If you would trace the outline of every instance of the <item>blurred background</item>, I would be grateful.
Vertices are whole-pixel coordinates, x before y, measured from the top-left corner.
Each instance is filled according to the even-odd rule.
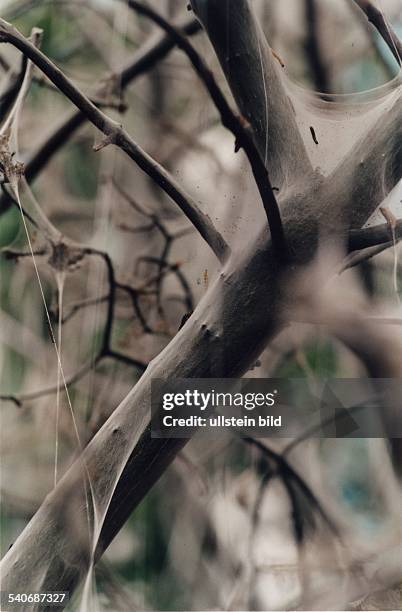
[[[39,173],[34,169],[44,145],[74,113],[71,104],[36,71],[18,119],[18,158],[30,168],[29,186],[20,191],[34,256],[30,252],[20,211],[2,186],[0,221],[1,503],[1,554],[5,553],[79,451],[71,408],[82,445],[87,443],[136,382],[147,364],[164,348],[207,290],[218,268],[208,248],[174,204],[129,160],[111,146],[95,153],[100,135],[91,125],[69,123]],[[298,542],[295,508],[309,517],[301,491],[271,476],[271,462],[254,447],[227,436],[207,445],[196,437],[184,450],[125,525],[101,561],[95,575],[100,604],[112,610],[297,609],[343,609],[354,597],[356,575],[375,576],[379,591],[384,590],[380,568],[400,561],[400,494],[383,440],[306,441],[295,449],[292,459],[347,535],[348,554],[314,510]],[[141,54],[164,38],[158,27],[118,0],[0,1],[0,15],[28,36],[34,26],[43,29],[41,48],[83,90],[120,121],[139,144],[176,177],[214,221],[229,243],[242,249],[266,220],[243,153],[234,154],[232,138],[222,127],[207,94],[181,51],[173,49],[138,76],[127,76]],[[306,129],[306,141],[317,166],[328,173],[368,122],[376,121],[399,87],[398,66],[388,48],[355,4],[348,0],[253,0],[253,7],[299,102],[295,111],[304,127],[319,103],[318,136],[329,135],[325,158],[318,158]],[[333,377],[360,377],[365,371],[348,349],[311,325],[298,324],[281,334],[262,356],[248,376],[306,377],[313,381]],[[346,274],[340,286],[345,299],[368,293],[390,316],[400,317],[400,268],[396,247]],[[9,93],[23,71],[21,56],[9,45],[0,45],[0,121],[4,122],[13,105]],[[147,3],[179,27],[194,19],[184,0],[151,0]],[[206,36],[197,30],[190,38],[230,95]],[[400,0],[381,0],[377,4],[402,37],[402,6]],[[371,603],[354,601],[353,609],[397,609],[399,594],[394,589]],[[69,391],[70,405],[63,386],[34,264],[41,279],[45,302]],[[401,185],[388,202],[395,215],[400,217]],[[381,464],[381,484],[372,475]]]

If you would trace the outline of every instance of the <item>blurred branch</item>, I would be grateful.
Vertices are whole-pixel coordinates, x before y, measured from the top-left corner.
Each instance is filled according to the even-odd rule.
[[[150,327],[142,311],[139,301],[140,296],[147,293],[149,286],[156,284],[155,294],[160,301],[160,283],[164,274],[171,273],[176,276],[183,291],[185,306],[187,310],[193,310],[193,300],[190,287],[178,264],[171,264],[166,260],[167,254],[164,249],[164,258],[144,257],[138,262],[147,262],[158,266],[160,272],[140,287],[135,287],[118,281],[111,258],[108,253],[93,248],[70,245],[80,252],[74,257],[94,256],[102,259],[107,269],[109,291],[106,295],[96,298],[85,300],[74,305],[69,312],[62,320],[63,325],[67,322],[81,309],[102,303],[107,303],[107,311],[103,334],[102,344],[96,356],[90,361],[82,366],[75,372],[66,378],[67,386],[74,384],[80,380],[103,360],[109,358],[116,360],[136,368],[142,373],[146,367],[144,363],[112,348],[112,336],[113,324],[115,316],[116,292],[120,290],[129,296],[135,313],[144,333],[151,334],[160,334]],[[25,402],[29,401],[55,393],[58,389],[57,384],[36,391],[11,395],[4,394],[0,396],[1,400],[14,402],[19,408]],[[31,257],[31,252],[4,250],[0,253],[8,259],[19,260],[20,258]],[[64,251],[64,258],[68,259],[69,244],[67,240],[62,248],[60,242],[57,248]],[[49,251],[45,249],[36,251],[35,256],[49,255]],[[163,228],[156,216],[152,215],[153,220]],[[177,236],[168,236],[173,240]],[[143,210],[137,204],[137,209]],[[62,389],[64,385],[60,385],[59,389]]]
[[[88,299],[73,305],[70,311],[62,320],[62,324],[66,323],[78,312],[83,308],[102,303],[107,303],[107,314],[103,332],[103,338],[101,347],[96,356],[89,362],[81,367],[67,378],[66,384],[71,385],[77,382],[107,357],[137,368],[142,372],[145,370],[145,364],[112,348],[112,333],[116,300],[116,291],[122,291],[129,296],[136,316],[145,334],[157,334],[162,333],[152,329],[148,323],[140,305],[140,295],[149,295],[151,285],[157,286],[153,292],[157,297],[159,306],[161,298],[160,291],[163,276],[168,273],[175,274],[183,290],[185,306],[187,310],[193,309],[193,301],[190,288],[185,277],[179,269],[179,264],[169,264],[167,258],[170,247],[174,240],[182,236],[183,232],[179,231],[171,235],[155,214],[148,213],[115,183],[115,186],[135,210],[152,220],[152,225],[158,228],[166,239],[166,245],[163,250],[161,258],[143,258],[138,262],[145,261],[158,266],[159,270],[158,274],[152,277],[140,287],[135,287],[117,281],[112,261],[108,253],[88,247],[82,247],[60,236],[56,244],[50,241],[49,247],[40,249],[34,252],[35,257],[48,256],[48,263],[53,266],[60,266],[64,269],[74,262],[82,260],[86,256],[93,256],[100,257],[106,265],[109,289],[107,294],[98,298]],[[0,399],[13,402],[20,407],[25,402],[54,393],[58,390],[57,384],[40,390],[17,395],[2,395]],[[5,249],[0,253],[9,260],[17,261],[22,258],[31,258],[31,252]],[[62,384],[59,389],[63,388]]]
[[[55,64],[33,45],[12,26],[3,20],[0,20],[0,42],[12,44],[30,59],[71,101],[104,135],[104,139],[94,150],[98,150],[110,144],[114,144],[124,152],[173,200],[193,224],[221,262],[225,261],[230,253],[230,249],[221,235],[214,226],[210,218],[202,212],[191,196],[184,191],[171,175],[144,151],[129,135],[120,124],[108,117],[89,100]]]
[[[128,40],[128,33],[126,29],[122,38],[115,36],[118,20],[114,20],[110,25],[101,12],[95,8],[94,3],[88,2],[73,2],[69,0],[66,2],[60,2],[60,0],[53,0],[51,5],[58,4],[62,8],[69,19],[73,19],[74,22],[84,38],[88,43],[102,59],[105,65],[112,71],[113,63],[110,53],[109,44],[110,36],[114,36],[114,52],[119,57],[124,57]],[[83,6],[87,9],[84,13]]]
[[[45,166],[49,160],[87,119],[85,115],[79,111],[74,111],[67,119],[63,119],[59,125],[30,156],[25,165],[25,176],[28,182],[32,182]],[[171,37],[166,35],[162,36],[158,35],[142,46],[133,56],[122,70],[114,75],[122,91],[134,80],[150,70],[174,48],[175,44]],[[181,27],[186,34],[193,35],[199,31],[200,25],[195,19],[185,21]],[[0,198],[0,215],[10,206],[11,200],[4,193]],[[93,101],[97,103],[96,96]]]
[[[398,335],[391,333],[385,333],[383,326],[375,325],[353,312],[343,315],[333,325],[331,331],[341,341],[361,360],[367,370],[370,377],[384,380],[383,389],[384,398],[381,413],[381,418],[384,425],[385,432],[390,444],[394,469],[398,475],[402,477],[402,439],[393,437],[398,428],[398,418],[400,421],[400,398],[392,387],[387,384],[388,379],[402,380],[402,346]]]
[[[129,292],[134,302],[139,298],[135,289],[119,284],[116,280],[114,268],[111,258],[107,253],[99,250],[88,247],[83,248],[79,247],[82,256],[91,256],[100,257],[106,266],[109,289],[107,296],[100,298],[95,302],[107,301],[107,309],[106,320],[104,325],[101,346],[96,356],[73,373],[67,377],[65,382],[67,386],[74,384],[80,380],[103,360],[109,358],[119,361],[137,369],[142,374],[146,368],[146,364],[139,360],[115,350],[112,346],[112,335],[115,312],[116,290],[119,288]],[[54,385],[35,391],[19,394],[8,394],[0,395],[0,400],[14,402],[19,408],[25,402],[56,393],[58,389],[62,390],[65,384],[61,382],[59,387]],[[18,253],[10,252],[14,259],[26,255],[26,253]],[[64,247],[68,249],[67,243]],[[136,308],[138,314],[139,307]],[[71,318],[71,313],[67,320]],[[147,331],[151,331],[148,327]]]
[[[142,374],[146,368],[146,364],[127,355],[114,350],[108,347],[107,350],[101,349],[93,359],[83,365],[70,375],[65,378],[65,385],[68,387],[77,383],[87,374],[94,370],[94,368],[100,364],[100,362],[108,358],[121,362],[129,366],[137,369]],[[64,387],[64,381],[59,386],[53,385],[36,390],[18,394],[0,394],[0,401],[8,401],[13,403],[20,408],[27,402],[51,395],[56,394],[58,390],[63,391]]]
[[[352,252],[350,255],[348,255],[342,263],[337,273],[340,274],[345,271],[363,263],[367,261],[386,250],[389,248],[393,247],[398,243],[393,241],[389,241],[376,245]]]
[[[165,31],[175,42],[177,46],[186,54],[197,74],[207,90],[213,103],[218,111],[223,126],[229,130],[234,136],[236,150],[243,149],[249,161],[262,201],[271,233],[274,248],[279,257],[285,260],[287,256],[287,247],[278,204],[270,182],[268,171],[250,133],[250,126],[240,117],[233,112],[217,82],[213,74],[194,47],[179,30],[172,25],[151,7],[135,0],[128,0],[128,6],[140,14],[149,18]]]
[[[157,305],[160,314],[163,314],[163,309],[161,304],[162,298],[161,286],[166,268],[172,271],[178,271],[178,267],[173,269],[168,263],[168,259],[175,240],[189,233],[191,228],[177,231],[173,234],[166,228],[164,223],[160,220],[156,214],[147,211],[114,180],[114,185],[118,192],[135,211],[144,217],[149,220],[149,224],[141,227],[131,227],[124,224],[120,224],[120,229],[134,233],[143,232],[147,232],[155,229],[159,231],[164,241],[164,245],[159,260],[159,270],[156,279],[156,285]],[[183,275],[179,274],[178,278],[183,288],[186,299],[187,309],[193,309],[191,291]],[[140,259],[137,264],[141,261]]]
[[[154,264],[163,270],[163,269],[167,269],[171,272],[175,274],[179,282],[182,287],[185,298],[185,303],[187,310],[192,311],[193,307],[193,302],[190,287],[184,275],[180,269],[180,264],[176,263],[172,265],[163,259],[149,256],[145,256],[138,260],[138,263],[144,262]]]
[[[64,315],[61,322],[64,325],[71,319],[79,312],[83,309],[96,305],[98,305],[107,302],[109,298],[109,294],[107,294],[99,297],[89,298],[77,302],[71,305],[68,314]]]
[[[17,517],[25,521],[29,521],[38,509],[40,505],[40,503],[28,498],[23,498],[13,493],[2,487],[0,491],[0,496],[2,500],[2,514]]]
[[[386,53],[384,53],[384,49],[382,44],[383,40],[378,34],[377,30],[371,26],[367,19],[365,14],[353,0],[349,0],[348,4],[349,4],[351,10],[358,21],[367,39],[368,44],[374,49],[375,55],[382,68],[387,79],[390,80],[394,78],[395,74],[394,68],[388,58]],[[388,46],[385,47],[388,51]]]
[[[377,30],[386,43],[400,66],[402,65],[402,43],[398,36],[392,27],[392,25],[387,22],[382,12],[374,6],[374,4],[369,0],[353,0],[364,13],[369,21]]]
[[[309,503],[312,509],[319,514],[330,531],[333,536],[339,537],[339,532],[336,526],[325,510],[320,502],[311,489],[304,480],[291,466],[282,454],[274,451],[268,447],[261,441],[249,436],[247,436],[241,439],[246,443],[255,447],[271,461],[276,465],[275,475],[281,477],[284,483],[290,483],[296,486]]]
[[[294,308],[294,284],[289,282],[288,269],[273,256],[272,242],[264,227],[259,236],[228,262],[178,333],[160,354],[154,359],[138,382],[84,450],[82,460],[74,464],[43,503],[40,509],[2,561],[2,589],[11,591],[26,590],[31,584],[42,590],[74,590],[93,562],[99,558],[128,518],[186,443],[183,439],[160,439],[152,437],[151,404],[151,384],[153,379],[237,377],[247,372],[267,344],[287,323],[286,312]],[[295,272],[316,257],[322,231],[343,233],[344,238],[353,221],[356,228],[362,225],[400,178],[402,170],[399,163],[401,150],[400,132],[402,116],[399,103],[395,103],[369,134],[358,140],[350,153],[329,177],[325,178],[313,172],[305,151],[290,102],[282,86],[276,63],[245,0],[193,0],[217,52],[241,111],[253,127],[260,153],[264,157],[268,147],[267,162],[280,186],[287,184],[281,203],[286,236],[298,262]],[[86,504],[81,490],[83,462],[90,475],[94,499],[101,501],[101,533],[94,535],[87,550],[78,546],[63,518],[68,511],[69,524],[87,525]],[[317,294],[320,289],[307,284],[306,291]],[[364,335],[364,329],[354,326],[352,331]],[[91,556],[96,544],[95,559]]]
[[[20,69],[17,73],[12,72],[9,78],[9,82],[8,86],[5,91],[1,94],[0,99],[0,121],[2,121],[6,116],[16,99],[20,89],[23,83],[26,71],[27,63],[26,57],[23,56]]]
[[[36,251],[22,251],[17,251],[9,249],[1,249],[0,254],[8,260],[12,260],[17,261],[22,258],[32,258],[32,254],[36,257],[45,255],[47,253],[46,249],[39,249]]]
[[[350,230],[348,236],[348,249],[350,253],[342,263],[338,272],[339,274],[368,260],[384,251],[396,245],[402,239],[402,220],[398,220],[392,228],[389,223],[377,225],[372,227],[356,230]]]
[[[117,289],[130,297],[133,307],[134,312],[141,326],[143,332],[146,333],[158,334],[158,332],[154,330],[149,326],[145,317],[139,304],[139,299],[141,295],[148,295],[152,293],[156,293],[156,290],[152,291],[148,290],[144,287],[138,288],[116,281],[115,284]],[[79,312],[83,309],[89,307],[107,302],[111,298],[109,293],[100,297],[90,298],[72,304],[68,313],[62,318],[62,324],[66,323],[71,319]],[[156,282],[156,277],[149,282],[149,285]]]
[[[350,230],[348,240],[348,250],[353,251],[385,243],[392,242],[393,237],[391,228],[388,222],[367,228]],[[402,238],[402,220],[397,220],[395,227],[395,238],[398,239]]]
[[[0,68],[5,72],[7,72],[10,68],[10,66],[7,60],[1,55],[0,56]]]
[[[329,74],[329,70],[323,58],[322,49],[320,43],[319,13],[317,4],[317,0],[305,0],[305,13],[307,28],[307,33],[304,45],[311,69],[313,78],[317,92],[326,93],[330,92]]]

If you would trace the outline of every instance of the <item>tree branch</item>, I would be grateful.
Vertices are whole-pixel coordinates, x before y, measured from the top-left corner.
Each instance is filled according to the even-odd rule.
[[[281,476],[284,482],[289,481],[295,483],[300,490],[311,505],[311,508],[318,513],[333,536],[339,537],[339,532],[335,524],[325,510],[320,502],[311,489],[299,474],[293,468],[285,458],[286,448],[283,453],[278,453],[269,448],[261,441],[249,436],[242,437],[244,442],[255,447],[263,454],[276,464],[277,471],[276,474]]]
[[[317,0],[305,0],[305,14],[307,29],[307,33],[304,45],[309,61],[312,73],[313,80],[318,92],[323,93],[330,93],[330,83],[328,66],[325,63],[320,43],[319,13],[317,4]]]
[[[237,103],[243,115],[251,125],[259,152],[269,170],[272,184],[280,188],[299,179],[312,175],[313,171],[296,122],[293,107],[283,85],[278,61],[274,56],[251,10],[248,0],[191,0],[194,10],[201,21],[213,45]]]
[[[394,241],[386,242],[373,246],[364,248],[353,252],[346,257],[342,263],[337,273],[340,274],[347,270],[359,265],[367,261],[386,250],[394,246]]]
[[[54,63],[49,60],[41,51],[36,48],[10,24],[0,19],[0,42],[9,43],[18,49],[25,55],[54,83],[87,118],[92,123],[103,133],[105,138],[97,148],[98,150],[109,144],[114,144],[128,155],[180,208],[196,228],[220,261],[224,262],[230,253],[230,249],[221,235],[214,226],[210,218],[201,211],[191,196],[183,191],[175,179],[136,143],[128,134],[121,125],[108,117],[91,102]]]
[[[382,224],[367,228],[350,230],[348,240],[348,247],[349,251],[354,251],[386,243],[390,243],[393,239],[392,230],[389,223]],[[397,220],[394,231],[396,240],[402,238],[402,220]]]
[[[402,110],[400,102],[397,98],[393,104],[382,117],[381,121],[376,123],[354,146],[349,153],[332,173],[322,184],[321,189],[326,193],[322,194],[326,201],[336,202],[336,210],[338,221],[331,230],[335,234],[340,229],[347,232],[351,229],[361,228],[367,221],[369,217],[382,203],[386,197],[402,178]],[[329,230],[325,217],[329,210],[324,205],[317,218]],[[345,240],[349,238],[345,233]]]
[[[284,267],[273,255],[272,244],[265,227],[259,237],[253,239],[239,255],[228,260],[223,270],[176,336],[150,365],[140,380],[85,449],[83,459],[90,475],[95,498],[101,501],[102,528],[96,551],[96,559],[100,556],[135,508],[185,444],[185,440],[151,438],[150,414],[152,379],[236,377],[244,374],[255,361],[265,346],[286,324],[286,312],[294,311],[294,294],[289,289],[289,275],[284,273]],[[396,103],[371,133],[357,143],[353,151],[327,180],[313,174],[302,147],[292,111],[268,52],[262,59],[270,76],[268,103],[270,110],[269,132],[272,136],[269,146],[268,163],[274,163],[276,177],[288,182],[282,202],[282,217],[287,238],[301,267],[316,255],[322,228],[327,234],[342,227],[345,240],[351,224],[358,228],[363,224],[401,175],[401,112]],[[37,590],[73,590],[88,569],[91,549],[79,547],[71,533],[71,525],[86,525],[85,501],[82,491],[82,463],[77,462],[48,497],[2,561],[3,591],[26,591],[31,584]],[[240,108],[253,126],[260,152],[265,153],[265,94],[259,67],[258,43],[260,37],[245,0],[194,0],[212,37]]]
[[[10,81],[8,86],[2,94],[0,98],[0,120],[1,122],[12,106],[14,102],[23,83],[26,71],[27,63],[26,57],[23,56],[21,65],[20,70],[16,73],[12,72],[10,76]]]
[[[402,43],[391,25],[386,21],[382,12],[374,6],[370,0],[353,0],[364,13],[367,17],[368,21],[375,27],[388,46],[400,67],[402,64]]]
[[[135,0],[128,0],[128,6],[140,14],[149,18],[165,31],[182,51],[186,54],[198,76],[205,86],[219,114],[223,126],[229,130],[235,138],[236,150],[243,148],[251,167],[262,201],[267,218],[275,251],[281,259],[286,260],[288,252],[278,204],[270,182],[268,171],[249,131],[240,117],[233,112],[217,82],[213,74],[196,50],[182,33],[153,9]]]
[[[67,386],[67,387],[76,383],[80,380],[103,360],[107,358],[114,359],[135,368],[141,374],[146,370],[146,364],[139,360],[115,350],[112,346],[112,336],[115,312],[116,293],[117,289],[123,289],[129,293],[134,303],[134,289],[126,285],[119,284],[116,279],[113,263],[108,253],[88,247],[83,248],[79,247],[79,257],[90,256],[100,257],[106,266],[109,290],[107,295],[104,299],[107,304],[107,310],[105,323],[102,336],[102,343],[97,355],[79,368],[58,385],[54,385],[33,391],[20,394],[8,394],[0,395],[0,401],[10,401],[20,407],[26,402],[34,400],[38,398],[53,394]],[[27,256],[31,257],[31,253],[7,251],[5,252],[6,258],[12,258],[16,259]],[[49,254],[46,250],[35,255]],[[137,315],[140,311],[137,308]]]
[[[87,119],[85,115],[79,111],[75,111],[65,119],[61,123],[30,156],[25,165],[25,176],[28,182],[32,182],[45,166],[49,160]],[[170,36],[162,36],[158,35],[141,47],[127,63],[115,76],[120,88],[124,90],[132,81],[149,71],[176,46]],[[200,31],[200,26],[195,19],[185,21],[181,28],[187,35],[192,35]],[[11,200],[3,193],[0,198],[0,215],[10,206]]]

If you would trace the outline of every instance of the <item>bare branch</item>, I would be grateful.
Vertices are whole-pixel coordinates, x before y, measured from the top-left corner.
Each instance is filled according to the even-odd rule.
[[[388,46],[400,66],[402,65],[402,43],[391,25],[386,21],[382,12],[374,6],[370,0],[353,0],[365,14],[368,20],[377,30]]]
[[[114,359],[137,369],[141,375],[146,369],[146,364],[139,360],[115,350],[112,346],[112,335],[115,313],[116,292],[119,288],[127,292],[132,299],[135,312],[139,315],[139,320],[143,321],[141,312],[137,304],[137,295],[135,290],[129,286],[120,284],[116,280],[113,263],[109,255],[105,252],[88,247],[82,248],[77,246],[78,257],[91,256],[100,257],[104,263],[107,271],[109,290],[106,298],[98,298],[95,302],[106,301],[107,305],[106,321],[103,330],[102,343],[97,355],[66,378],[65,383],[68,386],[75,384],[106,358]],[[19,408],[25,402],[56,393],[58,389],[64,389],[64,381],[58,385],[54,385],[34,391],[20,394],[8,394],[0,395],[0,400],[14,402]],[[6,257],[16,259],[30,255],[30,253],[21,252],[5,251]],[[39,251],[37,255],[49,254],[45,251]],[[68,320],[77,309],[73,309]]]
[[[305,0],[305,12],[307,28],[307,33],[304,45],[309,61],[315,86],[320,93],[328,93],[330,89],[329,69],[324,60],[320,43],[319,13],[317,4],[317,0]]]
[[[138,145],[118,123],[112,120],[100,110],[66,77],[62,71],[13,27],[4,20],[0,20],[0,42],[12,44],[31,60],[71,101],[104,135],[104,142],[114,144],[127,154],[180,208],[193,224],[221,262],[225,261],[230,253],[230,249],[221,235],[214,226],[210,218],[201,211],[191,196],[184,192],[175,179]]]
[[[398,98],[393,104],[378,123],[356,143],[350,152],[323,184],[326,200],[336,202],[336,214],[346,230],[361,228],[367,221],[369,217],[382,203],[386,197],[402,178],[402,138],[402,110]],[[320,217],[324,223],[328,211],[325,206]],[[333,227],[335,233],[339,227],[335,223]]]
[[[392,242],[392,231],[388,223],[382,224],[367,228],[351,230],[349,233],[348,244],[348,250],[353,251],[358,250],[377,245]],[[398,220],[394,230],[396,239],[402,238],[402,220]]]
[[[167,261],[175,240],[187,234],[190,228],[177,232],[173,234],[169,232],[164,223],[159,219],[157,215],[148,212],[136,201],[114,180],[114,185],[118,192],[135,211],[149,219],[150,224],[140,227],[129,227],[125,225],[120,225],[121,229],[135,233],[155,229],[159,231],[164,241],[162,252],[159,258],[153,258],[153,262],[158,262],[159,270],[155,280],[156,286],[157,302],[159,313],[163,315],[163,309],[161,303],[162,296],[161,293],[162,283],[166,270],[176,273],[176,275],[183,289],[187,308],[193,310],[193,304],[190,287],[188,285],[178,266],[171,266]],[[131,295],[136,312],[140,310],[135,295],[131,293]],[[151,331],[146,323],[143,331],[147,332]],[[145,259],[138,260],[137,265]]]
[[[95,555],[98,559],[127,519],[184,445],[186,440],[152,438],[150,413],[152,379],[231,377],[244,375],[266,345],[286,323],[286,311],[293,311],[294,295],[287,292],[289,278],[283,265],[273,255],[272,241],[265,230],[237,257],[231,259],[175,337],[150,365],[135,387],[106,422],[85,450],[83,459],[88,469],[96,498],[105,500],[105,516]],[[281,203],[286,236],[301,265],[312,260],[316,253],[322,227],[337,230],[341,227],[345,238],[350,225],[361,226],[400,176],[400,108],[395,104],[371,135],[357,143],[352,153],[327,180],[314,174],[305,154],[292,111],[274,62],[251,15],[246,0],[193,0],[211,37],[241,110],[253,127],[260,152],[263,157],[268,143],[268,165],[272,164],[279,183],[289,182]],[[27,580],[44,590],[73,590],[88,568],[89,554],[78,549],[59,511],[73,496],[75,503],[67,506],[73,523],[85,524],[85,501],[80,492],[82,463],[76,463],[59,483],[2,561],[3,590],[27,590]],[[270,113],[268,135],[274,140],[267,143],[267,105]],[[263,74],[268,88],[265,96]],[[58,543],[49,550],[49,541]],[[389,152],[385,159],[381,156],[385,149]],[[43,559],[49,561],[44,572]],[[262,62],[264,71],[258,69]]]
[[[203,25],[214,47],[241,113],[251,125],[259,152],[269,170],[272,184],[278,187],[312,175],[313,171],[298,128],[291,102],[281,81],[280,64],[273,54],[252,12],[248,0],[192,0],[192,5]]]
[[[388,249],[395,246],[399,242],[402,237],[402,221],[396,221],[394,229],[387,223],[358,230],[351,230],[348,235],[348,247],[350,254],[346,257],[339,270],[339,274],[368,260]]]
[[[16,75],[13,71],[10,77],[10,81],[8,86],[0,98],[0,121],[4,118],[13,104],[16,98],[21,87],[26,73],[27,61],[25,55],[23,57],[20,69]]]
[[[28,182],[32,181],[41,171],[45,167],[49,160],[58,150],[76,131],[87,119],[85,115],[79,111],[75,111],[62,121],[37,149],[32,153],[25,165],[25,176]],[[174,48],[175,44],[171,37],[158,35],[139,49],[121,70],[115,76],[119,83],[119,87],[123,90],[134,80],[150,70]],[[181,28],[186,34],[191,35],[199,31],[200,27],[197,21],[193,19],[184,23]],[[3,194],[0,198],[0,214],[9,207],[11,201],[7,194]],[[93,101],[96,102],[96,96]]]
[[[244,442],[257,448],[271,460],[276,464],[277,474],[282,476],[284,482],[292,482],[297,486],[309,502],[314,510],[319,514],[328,528],[331,532],[333,536],[339,537],[339,532],[331,518],[328,515],[311,489],[294,469],[290,465],[285,458],[283,454],[277,453],[268,447],[261,441],[249,436],[243,438]]]
[[[342,263],[337,273],[340,274],[347,270],[357,266],[381,253],[389,248],[393,247],[395,243],[392,241],[386,242],[376,245],[364,248],[360,250],[355,251],[348,255]]]
[[[227,101],[214,76],[192,44],[188,41],[182,33],[153,9],[135,0],[128,0],[128,5],[138,13],[146,16],[162,28],[175,42],[178,47],[186,54],[198,76],[205,86],[220,116],[222,125],[232,133],[235,139],[236,150],[243,148],[248,159],[265,209],[275,251],[279,257],[286,260],[288,252],[278,204],[270,182],[268,171],[251,135],[250,130],[245,124],[244,120],[234,113]]]

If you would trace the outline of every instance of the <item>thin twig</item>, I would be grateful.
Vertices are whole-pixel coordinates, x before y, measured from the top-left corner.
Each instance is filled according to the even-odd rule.
[[[27,61],[25,56],[23,56],[21,65],[20,70],[16,73],[12,73],[10,77],[10,81],[9,85],[5,91],[0,98],[0,120],[6,117],[8,112],[14,103],[24,80],[27,66]]]
[[[350,230],[348,238],[348,251],[354,251],[381,244],[391,242],[393,237],[389,223],[382,224],[367,228]],[[397,220],[394,230],[396,239],[402,238],[402,220]]]
[[[156,265],[160,268],[165,269],[172,273],[176,276],[178,281],[182,287],[185,298],[185,303],[187,311],[192,311],[194,307],[191,289],[184,275],[180,269],[180,264],[178,263],[171,264],[159,258],[155,257],[148,256],[144,256],[139,259],[137,265],[141,263],[148,263]]]
[[[344,259],[339,268],[338,274],[340,274],[347,270],[357,266],[381,253],[389,248],[395,246],[394,240],[389,242],[379,244],[357,251],[353,252]]]
[[[228,258],[230,250],[226,242],[213,224],[210,218],[200,210],[193,198],[185,192],[172,176],[138,145],[129,135],[120,124],[111,119],[95,106],[51,60],[33,45],[15,28],[4,20],[0,19],[0,42],[9,43],[18,49],[32,61],[65,95],[104,135],[104,140],[95,148],[98,150],[110,144],[114,144],[123,151],[175,202],[192,223],[222,263]]]
[[[163,36],[157,35],[137,50],[127,63],[113,75],[119,84],[120,90],[124,90],[132,81],[149,71],[176,46],[170,36]],[[25,166],[25,177],[28,182],[32,181],[45,166],[49,160],[86,120],[86,116],[79,111],[75,111],[72,115],[63,120],[30,157]],[[188,35],[193,35],[201,29],[199,22],[194,19],[184,21],[180,28]],[[8,194],[3,194],[0,198],[1,205],[0,214],[8,208],[11,202]],[[100,95],[100,91],[93,99],[94,103],[98,103],[96,98]]]
[[[142,374],[146,368],[146,364],[139,360],[115,350],[112,346],[112,335],[114,319],[116,289],[126,290],[127,286],[121,285],[116,281],[113,263],[108,253],[89,247],[85,247],[81,249],[83,256],[93,256],[101,258],[106,266],[108,278],[109,291],[106,297],[107,307],[107,313],[103,333],[101,346],[96,356],[82,366],[70,376],[60,385],[55,385],[35,391],[22,394],[6,395],[1,395],[0,400],[14,402],[19,408],[24,402],[29,401],[55,393],[66,385],[72,385],[80,380],[103,360],[109,358],[117,360],[137,369]],[[18,258],[26,253],[17,253]]]
[[[168,260],[171,251],[175,240],[187,235],[192,228],[187,228],[181,231],[171,233],[157,215],[153,212],[149,212],[130,195],[114,180],[114,185],[118,192],[135,211],[150,221],[147,225],[136,227],[131,227],[124,224],[120,224],[120,228],[133,233],[144,232],[148,232],[155,229],[160,233],[164,241],[162,252],[159,258],[160,260],[159,269],[156,281],[157,307],[160,315],[164,315],[162,304],[162,284],[164,276],[165,264],[169,265]]]
[[[339,531],[313,492],[301,476],[296,472],[282,455],[274,451],[258,440],[250,436],[244,436],[242,439],[244,442],[257,448],[276,465],[277,471],[276,475],[280,476],[284,480],[292,481],[296,485],[315,511],[319,514],[330,531],[334,536],[339,537]]]
[[[353,0],[350,1],[351,9],[364,33],[367,38],[368,44],[374,48],[376,58],[379,62],[388,80],[393,79],[395,75],[395,71],[388,57],[386,57],[382,43],[383,39],[379,37],[377,31],[368,21],[365,14]]]
[[[339,267],[338,274],[340,274],[346,270],[352,268],[394,246],[402,239],[402,220],[399,220],[391,227],[389,223],[382,224],[377,226],[350,231],[348,237],[348,249],[350,253],[344,260]]]
[[[213,74],[194,47],[184,35],[152,8],[141,3],[136,0],[128,0],[128,6],[140,14],[149,18],[165,31],[182,51],[186,54],[198,76],[205,86],[220,116],[222,125],[234,135],[236,151],[242,147],[248,159],[258,188],[267,217],[272,239],[272,243],[278,256],[283,260],[287,260],[288,252],[278,203],[271,185],[268,172],[250,133],[250,127],[243,118],[234,113],[227,101]]]

